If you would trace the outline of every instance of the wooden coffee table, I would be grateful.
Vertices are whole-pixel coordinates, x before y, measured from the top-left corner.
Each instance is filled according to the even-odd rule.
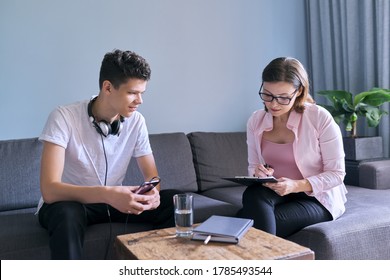
[[[263,259],[267,260],[278,259],[303,259],[310,260],[314,259],[314,252],[307,248],[292,242],[253,228],[248,231],[238,244],[234,244],[215,242],[210,242],[206,245],[201,241],[196,241],[184,238],[177,238],[175,235],[175,228],[166,228],[168,229],[155,230],[123,235],[117,236],[114,244],[118,259],[158,260],[221,260],[225,259],[238,260],[256,260]]]

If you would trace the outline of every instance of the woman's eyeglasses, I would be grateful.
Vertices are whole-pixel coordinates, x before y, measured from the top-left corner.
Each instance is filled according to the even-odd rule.
[[[291,93],[292,96],[290,97],[278,97],[267,93],[261,92],[262,88],[261,86],[259,93],[261,99],[266,102],[271,102],[275,99],[277,103],[278,103],[281,105],[289,105],[294,96],[298,90],[298,89]]]

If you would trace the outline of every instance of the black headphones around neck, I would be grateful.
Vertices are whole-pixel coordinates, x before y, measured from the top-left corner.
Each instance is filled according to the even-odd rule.
[[[92,98],[88,104],[88,113],[90,122],[93,124],[96,129],[98,133],[106,137],[109,135],[115,135],[119,136],[123,126],[122,124],[125,120],[123,116],[120,116],[119,120],[116,120],[112,123],[111,124],[104,120],[102,120],[98,122],[96,122],[95,118],[92,113],[92,108],[93,102],[97,99],[97,95],[96,97]]]

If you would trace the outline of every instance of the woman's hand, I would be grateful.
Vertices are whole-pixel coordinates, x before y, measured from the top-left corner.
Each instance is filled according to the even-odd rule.
[[[291,193],[295,193],[308,191],[312,191],[312,188],[310,183],[307,179],[297,180],[293,180],[288,178],[283,177],[279,178],[277,183],[265,183],[262,185],[271,189],[277,193],[278,195],[283,196],[287,195]]]
[[[254,176],[257,177],[268,177],[273,175],[274,171],[274,170],[270,165],[266,164],[262,165],[263,164],[260,164],[256,167]]]

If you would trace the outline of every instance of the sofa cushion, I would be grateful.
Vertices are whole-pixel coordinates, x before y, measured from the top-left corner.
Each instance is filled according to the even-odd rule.
[[[231,216],[235,216],[238,211],[240,207],[226,202],[215,199],[198,194],[194,193],[194,223],[200,223],[204,221],[213,215]]]
[[[18,214],[2,215],[0,217],[0,227],[7,230],[0,230],[0,255],[1,259],[50,259],[49,244],[49,240],[47,231],[39,225],[38,219],[32,211],[31,213]]]
[[[33,207],[37,205],[40,197],[39,171],[42,145],[37,138],[28,138],[30,139],[6,140],[0,141],[0,171],[0,211],[4,211],[18,209]]]
[[[244,192],[247,187],[245,186],[236,186],[232,187],[223,187],[210,189],[200,193],[204,196],[210,197],[211,198],[229,203],[238,207],[238,208],[242,208],[242,196]]]
[[[0,230],[0,259],[16,259],[20,260],[37,259],[50,259],[49,238],[47,230],[40,226],[37,217],[32,213],[25,213],[23,214],[0,215],[0,228],[5,230]],[[109,223],[90,225],[86,231],[85,238],[83,256],[84,259],[104,259],[104,258],[111,230],[111,244],[109,250],[108,259],[115,258],[113,243],[114,238],[118,235],[148,230],[152,229],[152,225],[145,223],[131,223],[127,224],[121,223],[111,223],[111,229]]]
[[[239,186],[238,184],[222,179],[222,177],[226,177],[240,175],[247,175],[247,157],[246,134],[245,132],[194,132],[187,135],[191,145],[196,173],[199,187],[201,191],[204,191],[213,188],[232,186]]]
[[[178,189],[185,192],[195,192],[198,190],[195,171],[192,158],[191,148],[188,139],[184,133],[165,133],[163,134],[152,134],[149,136],[151,145],[161,181],[161,189]],[[123,184],[126,185],[138,185],[143,182],[143,177],[139,169],[135,159],[132,159],[129,165]]]
[[[390,203],[390,190],[374,190],[353,186],[347,186],[348,192],[347,196],[346,211],[341,217],[334,221],[320,223],[309,226],[287,238],[290,240],[312,249],[315,253],[315,259],[322,259],[390,259]]]
[[[384,160],[380,161],[365,162],[360,164],[359,167],[359,186],[361,187],[375,189],[390,189],[390,160]]]

